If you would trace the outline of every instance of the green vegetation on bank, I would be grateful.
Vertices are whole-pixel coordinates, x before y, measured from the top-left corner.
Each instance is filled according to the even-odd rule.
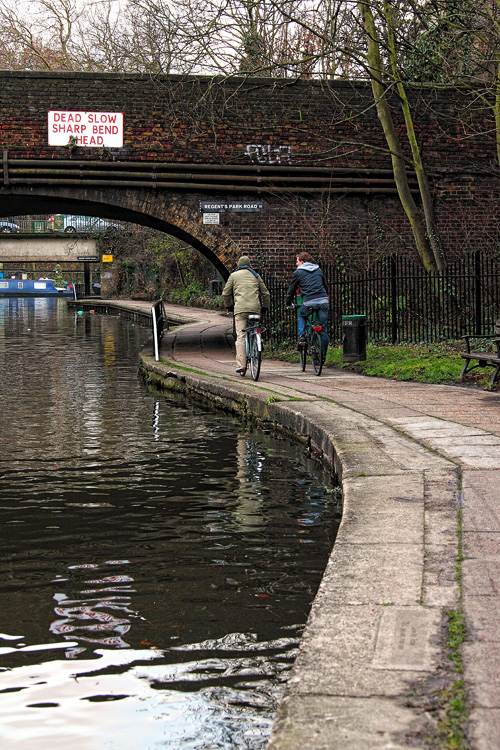
[[[354,363],[342,363],[342,346],[333,346],[329,348],[326,361],[327,366],[338,367],[348,371],[397,380],[430,383],[459,383],[464,360],[460,356],[460,352],[466,351],[463,341],[454,341],[429,344],[414,344],[406,343],[394,345],[382,343],[371,343],[367,345],[367,360]],[[491,368],[479,368],[466,375],[465,383],[482,387],[488,387],[491,376]],[[266,353],[270,356],[292,362],[298,362],[298,352],[294,349],[285,348]]]
[[[115,297],[128,299],[153,300],[161,298],[168,302],[179,305],[220,309],[222,305],[221,296],[214,295],[210,288],[210,281],[217,278],[217,273],[212,264],[197,251],[182,241],[159,231],[143,227],[132,227],[130,231],[120,235],[119,245],[109,248],[100,247],[101,252],[105,250],[114,254],[114,265],[116,273],[115,286],[110,292]],[[100,237],[100,244],[104,242],[105,238]]]

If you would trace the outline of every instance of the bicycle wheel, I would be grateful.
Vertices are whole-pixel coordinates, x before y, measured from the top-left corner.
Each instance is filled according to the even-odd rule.
[[[250,370],[252,378],[255,382],[258,378],[260,373],[261,363],[261,352],[259,346],[258,334],[254,334],[252,337],[250,347]]]
[[[311,345],[310,349],[313,368],[314,373],[318,376],[321,374],[323,365],[322,348],[321,340],[318,332],[314,331],[312,335]]]

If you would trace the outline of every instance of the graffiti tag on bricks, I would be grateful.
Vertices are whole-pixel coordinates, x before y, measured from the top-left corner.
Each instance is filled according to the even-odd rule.
[[[291,147],[286,145],[281,145],[277,146],[258,144],[247,144],[246,148],[246,152],[253,163],[264,164],[292,164],[291,151]]]

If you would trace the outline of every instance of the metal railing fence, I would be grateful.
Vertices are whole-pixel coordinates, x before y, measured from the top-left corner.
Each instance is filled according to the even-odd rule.
[[[366,315],[368,336],[372,341],[405,342],[433,342],[441,340],[456,340],[468,332],[477,335],[493,333],[496,320],[500,317],[500,260],[477,251],[451,261],[443,274],[426,272],[419,262],[400,256],[391,256],[380,260],[364,273],[351,274],[335,265],[322,265],[330,293],[329,335],[333,344],[341,340],[342,315]],[[296,312],[285,309],[285,299],[288,283],[264,273],[263,278],[271,294],[271,306],[268,323],[268,340],[272,346],[297,339]]]

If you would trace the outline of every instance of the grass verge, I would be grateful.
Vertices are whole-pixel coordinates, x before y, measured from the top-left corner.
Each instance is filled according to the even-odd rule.
[[[448,635],[446,644],[449,658],[454,667],[457,677],[441,697],[445,708],[444,718],[440,721],[439,732],[444,743],[445,750],[466,750],[469,746],[466,739],[465,726],[468,713],[467,694],[463,677],[462,649],[466,639],[466,625],[462,605],[462,564],[464,559],[462,545],[462,509],[458,513],[458,557],[456,567],[456,578],[459,588],[459,600],[457,608],[448,612]]]
[[[454,341],[429,344],[393,344],[368,343],[366,350],[366,360],[353,363],[342,363],[342,346],[329,347],[327,354],[326,365],[362,374],[398,380],[428,383],[441,383],[458,384],[464,362],[459,353],[464,351],[463,341]],[[491,376],[491,368],[481,368],[466,374],[466,385],[475,385],[483,388],[488,387]],[[298,362],[298,352],[294,349],[284,348],[267,352],[267,356],[273,357],[291,362]]]

